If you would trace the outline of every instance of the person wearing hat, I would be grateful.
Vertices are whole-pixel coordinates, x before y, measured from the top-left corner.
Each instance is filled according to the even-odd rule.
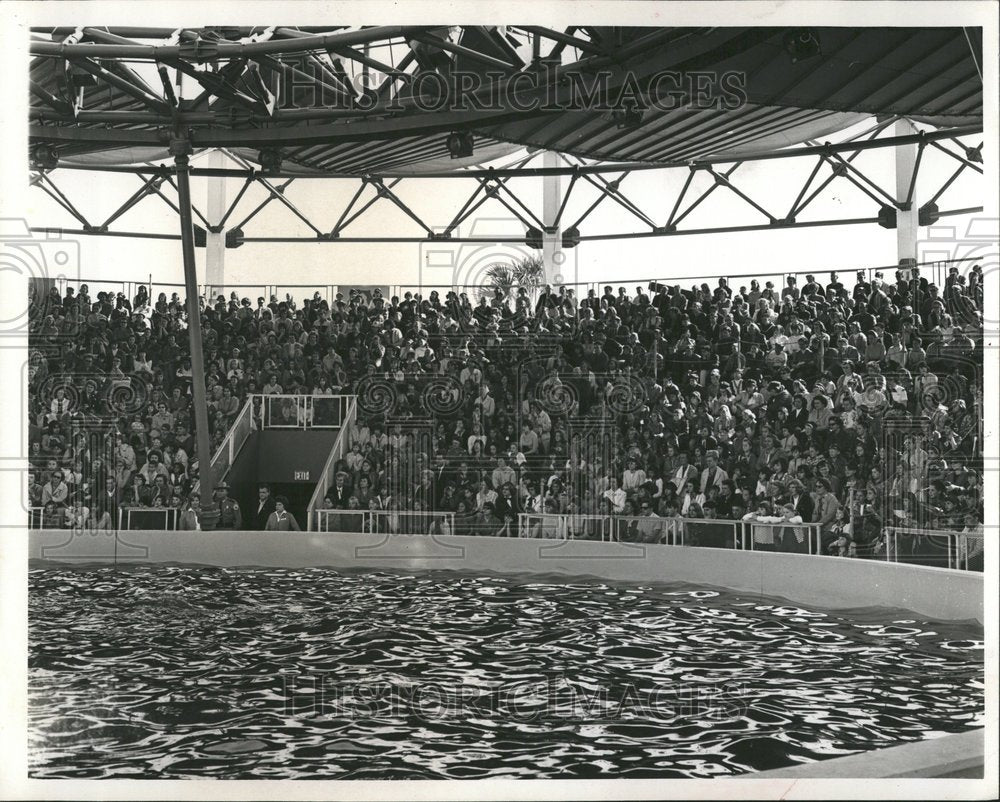
[[[242,528],[242,514],[238,502],[228,497],[228,482],[222,481],[216,488],[220,513],[217,528],[227,530],[238,530]]]
[[[162,476],[166,479],[169,475],[169,471],[161,462],[161,453],[156,450],[150,450],[146,456],[146,462],[139,471],[139,475],[143,477],[148,487],[153,485],[157,476]]]

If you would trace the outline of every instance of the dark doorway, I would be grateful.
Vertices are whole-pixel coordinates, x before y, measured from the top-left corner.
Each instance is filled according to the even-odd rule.
[[[316,488],[314,483],[271,483],[273,497],[284,496],[289,500],[288,509],[294,516],[301,530],[307,530],[306,515],[308,504]]]

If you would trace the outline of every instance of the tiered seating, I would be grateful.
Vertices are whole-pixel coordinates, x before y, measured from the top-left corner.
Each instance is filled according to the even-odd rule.
[[[221,297],[203,313],[211,435],[218,444],[249,394],[357,393],[360,412],[340,482],[326,500],[328,508],[451,512],[457,532],[518,535],[520,512],[815,522],[822,529],[824,549],[844,554],[876,552],[885,526],[981,532],[982,524],[982,274],[976,266],[963,276],[954,268],[943,288],[906,274],[845,283],[834,273],[824,285],[809,276],[803,285],[731,287],[721,278],[715,287],[606,288],[581,299],[565,288],[485,294],[474,301],[456,293],[386,298],[355,293],[329,304],[317,296],[303,302]],[[120,505],[178,507],[193,525],[198,506],[189,497],[195,474],[185,313],[181,299],[90,295],[85,287],[47,298],[31,332],[31,505],[43,508],[47,523],[98,525]]]

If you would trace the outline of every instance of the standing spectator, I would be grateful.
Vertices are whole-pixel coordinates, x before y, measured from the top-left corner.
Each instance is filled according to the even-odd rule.
[[[229,498],[228,493],[228,482],[222,482],[217,485],[216,490],[217,499],[219,510],[219,516],[217,528],[224,530],[238,530],[242,528],[242,515],[240,507],[236,500]]]
[[[260,485],[258,489],[258,501],[252,517],[248,517],[248,524],[251,529],[255,531],[264,531],[266,528],[271,515],[275,510],[276,500],[272,498],[270,486],[266,485]]]
[[[815,503],[814,520],[820,526],[821,548],[824,553],[829,549],[830,543],[834,540],[833,533],[833,527],[837,512],[840,506],[836,498],[831,491],[831,486],[827,480],[820,478],[815,481]]]
[[[813,499],[810,493],[806,492],[802,482],[798,478],[794,478],[789,481],[788,485],[791,505],[794,512],[806,523],[813,521],[814,505]]]
[[[502,455],[497,458],[497,466],[493,471],[491,475],[491,484],[494,489],[498,489],[507,484],[516,484],[516,474],[514,470],[508,466],[506,457]]]
[[[199,520],[200,512],[200,499],[198,493],[191,493],[182,508],[177,521],[177,526],[178,530],[192,531],[201,529]]]
[[[719,451],[711,450],[706,453],[706,466],[701,475],[700,482],[700,490],[703,495],[707,494],[707,488],[712,487],[721,488],[723,482],[728,479],[728,474],[718,466],[719,455]]]
[[[274,510],[270,513],[265,527],[267,531],[301,531],[293,515],[286,509],[287,503],[287,498],[283,496],[277,496],[274,500]],[[357,498],[353,497],[354,506],[357,508]]]

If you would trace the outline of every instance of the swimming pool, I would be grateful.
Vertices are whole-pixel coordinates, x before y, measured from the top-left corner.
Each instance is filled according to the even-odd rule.
[[[621,777],[699,778],[729,776],[867,751],[981,727],[984,719],[982,629],[978,623],[926,621],[904,610],[874,609],[806,610],[785,601],[704,587],[620,583],[599,579],[428,571],[418,573],[311,569],[249,569],[143,565],[125,568],[38,566],[29,573],[29,753],[32,778],[88,777],[334,779],[431,779]]]

